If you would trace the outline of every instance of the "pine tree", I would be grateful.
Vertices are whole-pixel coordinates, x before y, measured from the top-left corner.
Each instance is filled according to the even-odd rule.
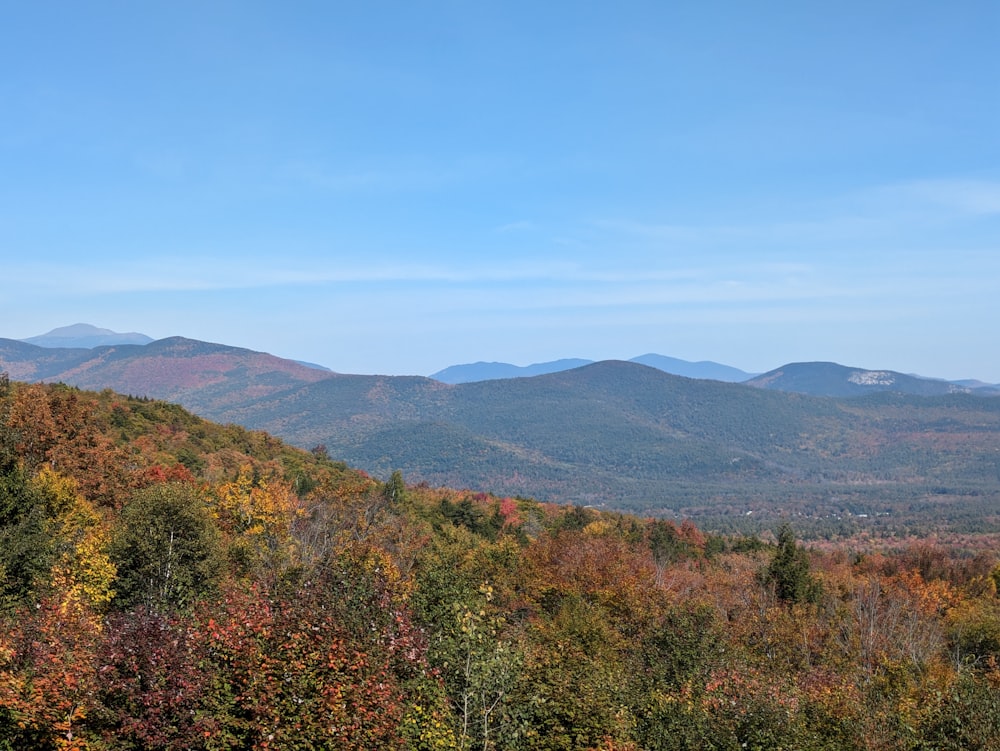
[[[778,598],[786,603],[814,602],[818,595],[818,584],[811,575],[809,559],[806,551],[797,545],[795,535],[790,525],[786,523],[781,526],[778,531],[777,551],[766,572],[765,580],[773,585]]]

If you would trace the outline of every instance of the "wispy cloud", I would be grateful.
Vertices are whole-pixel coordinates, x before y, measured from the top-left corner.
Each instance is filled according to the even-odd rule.
[[[929,242],[926,228],[959,227],[981,218],[1000,215],[1000,181],[947,179],[928,179],[870,187],[821,200],[798,203],[790,201],[780,209],[764,212],[754,221],[688,223],[648,221],[625,217],[596,219],[589,224],[596,230],[657,244],[667,249],[740,249],[757,252],[790,249],[802,256],[839,247],[844,252],[876,245],[885,253],[908,252]]]
[[[676,298],[685,300],[752,299],[773,295],[814,296],[824,294],[819,283],[836,278],[820,263],[790,262],[766,262],[750,263],[737,259],[675,266],[667,262],[615,266],[560,259],[545,259],[500,263],[433,263],[419,264],[375,260],[368,264],[349,264],[339,260],[291,259],[279,257],[246,258],[238,266],[225,259],[173,256],[99,266],[27,263],[8,266],[9,278],[17,281],[17,288],[46,290],[88,295],[151,292],[200,292],[285,287],[400,285],[412,287],[416,294],[425,294],[428,286],[450,286],[454,295],[464,288],[479,296],[484,288],[495,288],[499,298],[521,295],[543,299],[559,296],[566,301],[572,293],[595,299],[635,300]],[[539,287],[552,290],[551,294],[539,295]],[[852,274],[853,285],[863,280]]]
[[[876,191],[883,196],[901,205],[933,206],[941,210],[963,215],[987,215],[1000,214],[1000,182],[996,181],[952,179],[920,180],[887,186]]]
[[[762,217],[759,222],[731,224],[722,223],[686,224],[645,222],[626,219],[602,219],[590,223],[598,230],[641,238],[679,248],[721,248],[740,247],[757,250],[768,243],[797,243],[801,251],[808,252],[809,246],[802,243],[821,241],[825,245],[835,240],[880,236],[893,226],[883,218],[854,213],[813,218],[780,217],[776,218]]]
[[[338,260],[286,257],[276,254],[243,259],[238,265],[227,259],[193,255],[177,255],[100,265],[59,263],[55,264],[25,262],[8,266],[8,278],[16,280],[18,286],[91,294],[141,292],[173,292],[230,290],[288,286],[313,286],[326,284],[433,283],[458,284],[493,284],[581,279],[590,275],[571,263],[547,260],[463,265],[459,263],[416,264],[387,260],[374,260],[366,265]]]
[[[247,290],[308,290],[333,287],[340,298],[389,293],[407,299],[411,305],[446,310],[564,310],[637,308],[801,306],[821,300],[846,305],[879,300],[939,300],[979,288],[1000,273],[1000,260],[980,249],[965,249],[946,232],[926,241],[923,230],[927,222],[960,222],[1000,213],[1000,182],[961,180],[923,180],[871,188],[761,216],[759,221],[688,224],[612,217],[578,225],[582,246],[562,246],[554,242],[540,254],[515,260],[478,258],[474,254],[422,253],[373,254],[364,260],[357,252],[316,249],[309,253],[258,248],[234,264],[232,248],[187,250],[96,264],[83,257],[73,262],[14,262],[7,265],[7,278],[13,281],[0,295],[3,299],[30,299],[30,295],[87,297],[147,293],[201,293]],[[433,178],[405,171],[331,178],[331,185],[412,186]],[[534,221],[519,219],[493,228],[498,234],[537,230]],[[941,249],[917,259],[912,248]]]

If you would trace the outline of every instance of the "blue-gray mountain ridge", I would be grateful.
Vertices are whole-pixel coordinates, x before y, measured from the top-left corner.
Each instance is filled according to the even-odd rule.
[[[432,379],[450,384],[470,383],[491,380],[534,376],[565,371],[591,364],[596,361],[576,358],[569,358],[523,366],[500,362],[481,362],[450,366],[431,375]],[[734,383],[746,381],[755,375],[733,367],[709,361],[692,362],[652,353],[630,359],[629,361],[646,365],[671,374],[692,378],[707,379]]]
[[[137,332],[121,333],[84,323],[80,323],[54,329],[45,334],[31,337],[20,341],[47,348],[83,348],[90,349],[101,346],[109,346],[130,344],[144,345],[154,341],[151,337]]]

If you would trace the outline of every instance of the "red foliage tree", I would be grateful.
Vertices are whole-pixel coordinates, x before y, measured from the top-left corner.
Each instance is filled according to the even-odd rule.
[[[93,724],[96,733],[116,748],[152,748],[177,751],[198,748],[217,730],[218,723],[204,711],[214,676],[206,668],[203,640],[195,630],[192,622],[142,608],[133,612],[113,615],[109,621],[99,655],[100,691],[100,707]]]

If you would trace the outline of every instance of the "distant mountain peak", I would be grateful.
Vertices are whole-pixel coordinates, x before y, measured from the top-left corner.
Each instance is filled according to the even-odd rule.
[[[451,384],[536,376],[568,370],[592,364],[592,360],[570,358],[550,362],[538,363],[523,367],[501,362],[481,362],[451,366],[431,375],[432,379]],[[709,361],[692,362],[651,353],[630,359],[630,362],[646,365],[670,374],[691,378],[716,380],[726,382],[743,382],[755,375],[732,367]]]
[[[67,326],[59,327],[39,336],[46,337],[76,337],[85,336],[114,335],[118,333],[110,329],[101,328],[85,323],[78,323]]]
[[[82,348],[87,349],[103,346],[110,346],[131,344],[136,345],[144,345],[154,341],[151,337],[137,332],[119,333],[109,329],[101,328],[85,323],[78,323],[67,326],[55,328],[45,334],[24,339],[20,341],[48,348]]]
[[[888,391],[914,395],[930,396],[957,393],[970,393],[973,389],[943,380],[909,375],[889,370],[874,370],[846,366],[831,362],[805,362],[788,364],[747,381],[748,385],[759,388],[795,392],[818,396],[841,397],[857,396],[871,392]],[[979,393],[987,395],[988,389],[981,389]]]
[[[444,383],[455,384],[537,376],[576,368],[593,362],[589,360],[579,359],[564,359],[555,361],[534,364],[527,366],[521,366],[500,362],[480,362],[458,365],[454,365],[432,374],[430,378]]]

